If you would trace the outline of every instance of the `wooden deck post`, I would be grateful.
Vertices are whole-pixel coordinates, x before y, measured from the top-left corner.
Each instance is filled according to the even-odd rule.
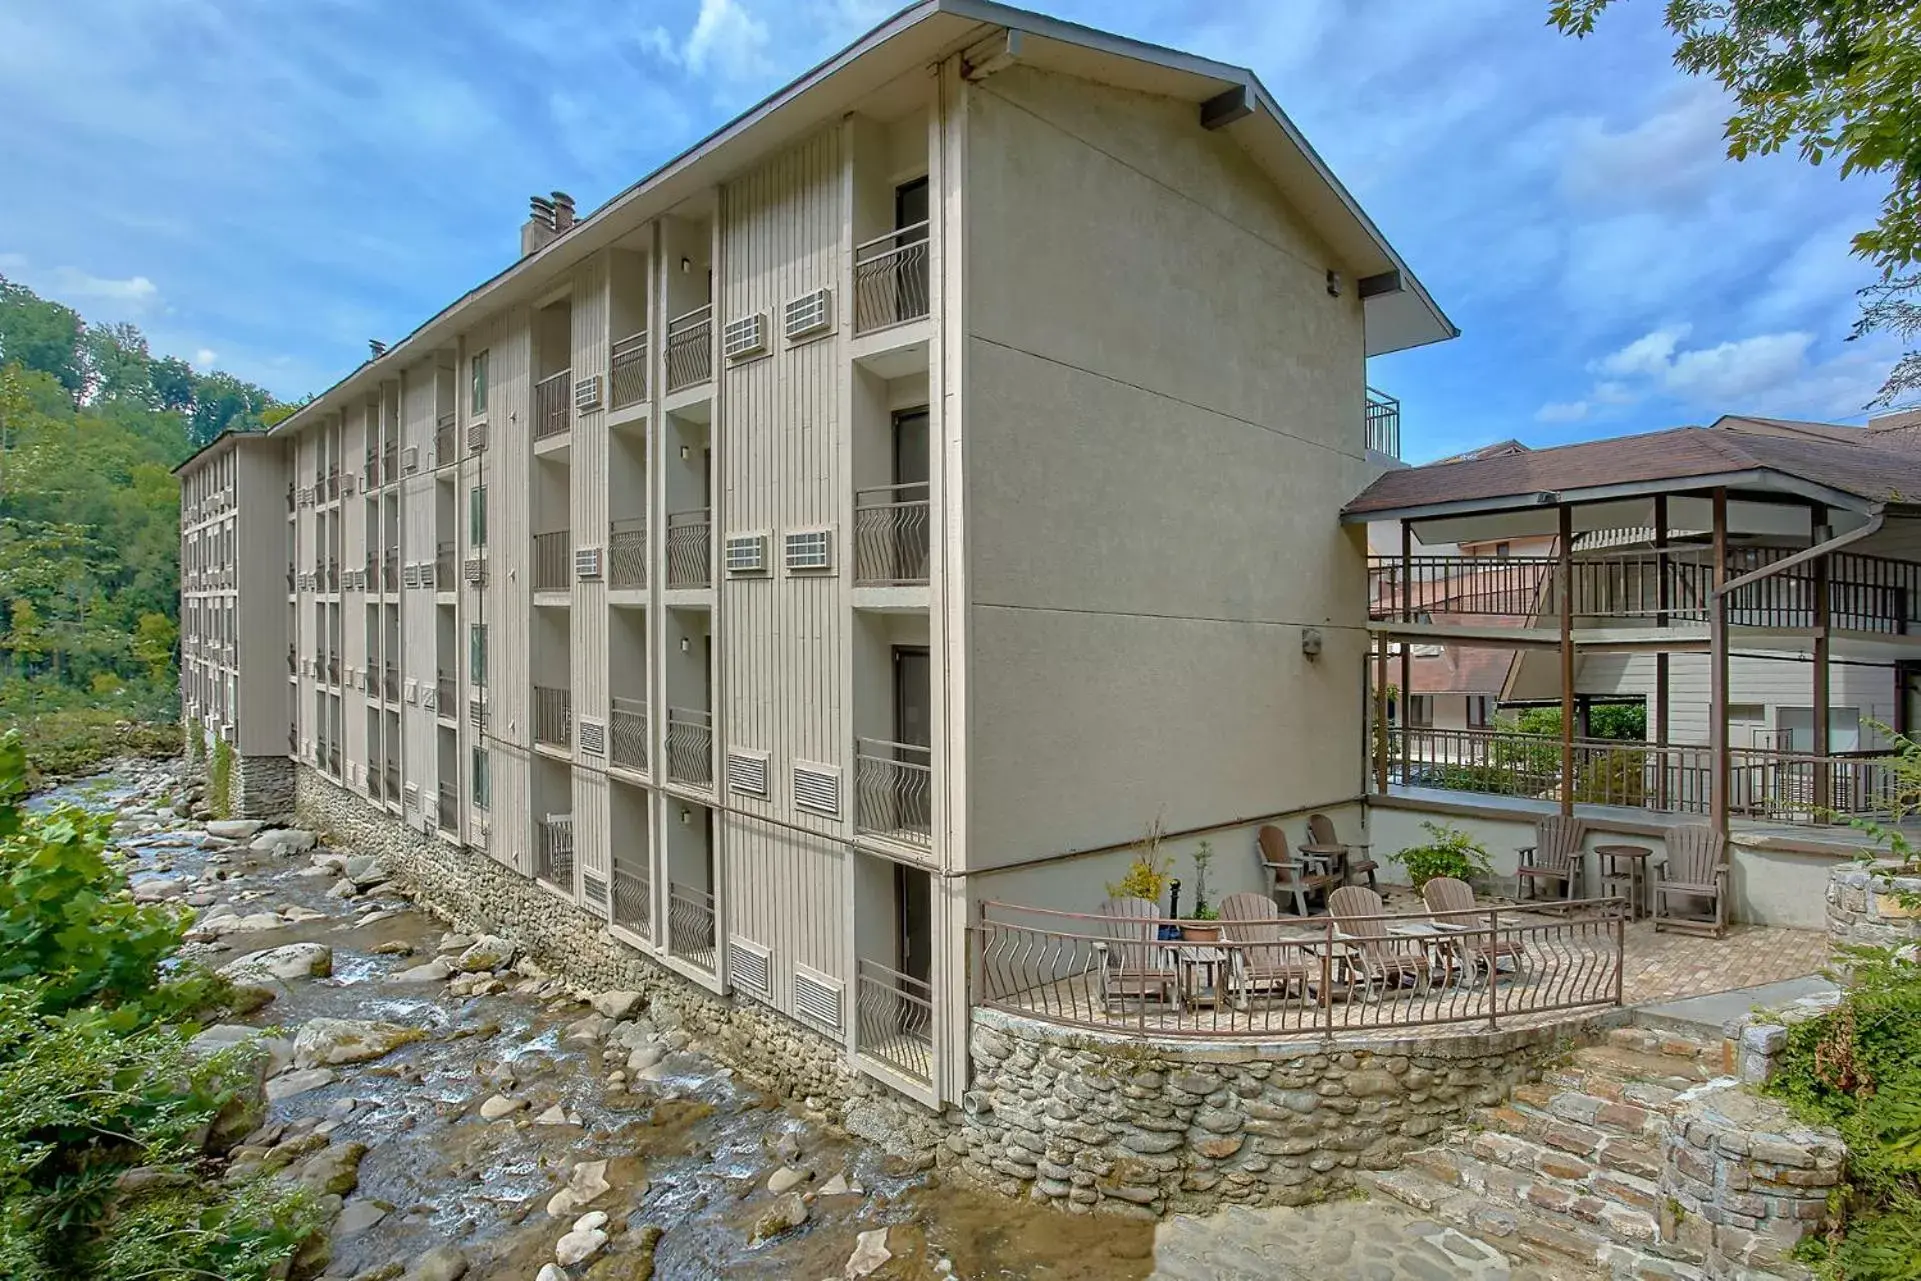
[[[1818,758],[1814,765],[1813,800],[1817,815],[1823,814],[1832,807],[1832,778],[1826,758],[1830,749],[1830,560],[1826,554],[1814,559],[1812,567],[1813,593],[1813,753]],[[1813,504],[1810,510],[1810,533],[1814,544],[1824,542],[1832,536],[1825,505]]]
[[[1400,760],[1402,779],[1406,781],[1411,755],[1411,720],[1410,713],[1412,693],[1411,684],[1411,647],[1407,635],[1401,637],[1399,660],[1399,683],[1402,732]],[[1402,595],[1402,622],[1411,624],[1416,616],[1412,598],[1412,536],[1410,523],[1405,520],[1400,522],[1402,580],[1404,585]]]
[[[1563,502],[1558,509],[1559,650],[1561,691],[1560,812],[1564,815],[1572,815],[1574,800],[1574,768],[1573,735],[1575,714],[1573,628],[1572,535],[1571,507]]]
[[[1711,819],[1716,828],[1725,835],[1728,829],[1730,798],[1730,768],[1728,718],[1728,671],[1727,602],[1722,590],[1727,580],[1727,490],[1717,487],[1712,494],[1712,589],[1710,615],[1710,697],[1709,724],[1712,765],[1711,790]]]
[[[1388,635],[1386,631],[1376,633],[1375,726],[1373,749],[1375,769],[1375,789],[1380,795],[1388,792],[1389,741],[1388,732]]]
[[[1664,811],[1668,808],[1668,766],[1670,661],[1668,652],[1663,648],[1656,655],[1654,724],[1653,728],[1656,747],[1656,794],[1657,808]],[[1666,494],[1659,494],[1654,497],[1655,546],[1657,555],[1657,626],[1664,628],[1669,624],[1668,610],[1672,600],[1667,548],[1668,544],[1668,507]]]

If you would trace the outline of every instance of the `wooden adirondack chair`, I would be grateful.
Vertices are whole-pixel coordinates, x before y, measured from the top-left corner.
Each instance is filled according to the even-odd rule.
[[[1308,915],[1307,894],[1317,891],[1325,891],[1339,884],[1339,877],[1332,873],[1311,873],[1304,862],[1292,854],[1283,831],[1278,826],[1267,825],[1260,828],[1257,834],[1257,854],[1270,879],[1270,895],[1278,905],[1284,895],[1291,895],[1296,915],[1303,917]]]
[[[1101,909],[1112,942],[1105,945],[1098,973],[1100,994],[1104,1010],[1121,1000],[1150,998],[1169,1002],[1177,1012],[1180,1008],[1179,966],[1157,936],[1159,909],[1157,904],[1143,898],[1123,897],[1106,900]]]
[[[1377,889],[1376,876],[1377,862],[1368,857],[1369,845],[1340,841],[1332,821],[1325,814],[1315,813],[1308,818],[1308,830],[1312,844],[1325,847],[1339,847],[1344,850],[1343,865],[1346,876],[1351,879],[1357,874],[1365,874],[1370,889]]]
[[[1429,976],[1429,961],[1419,946],[1411,941],[1387,937],[1383,919],[1386,914],[1383,900],[1377,892],[1358,886],[1346,886],[1333,890],[1328,897],[1329,912],[1335,919],[1339,937],[1347,943],[1349,967],[1359,974],[1361,988],[1371,996],[1377,988],[1416,986]]]
[[[1436,877],[1427,881],[1422,888],[1423,901],[1431,913],[1438,914],[1432,923],[1438,929],[1463,935],[1455,945],[1472,966],[1485,968],[1491,982],[1497,979],[1501,959],[1511,959],[1517,973],[1524,963],[1525,950],[1518,939],[1488,934],[1486,922],[1456,915],[1441,918],[1440,914],[1473,912],[1477,906],[1472,888],[1465,881],[1449,877]]]
[[[1294,993],[1306,994],[1311,982],[1317,985],[1321,972],[1319,962],[1284,931],[1278,909],[1270,897],[1256,893],[1244,892],[1227,895],[1218,906],[1223,943],[1228,944],[1231,958],[1230,985],[1237,1005],[1245,1011],[1256,993],[1285,998]]]
[[[1581,819],[1554,814],[1536,823],[1536,844],[1519,849],[1518,886],[1527,892],[1520,896],[1531,900],[1539,897],[1535,887],[1542,881],[1559,881],[1563,887],[1561,897],[1565,902],[1580,899],[1585,884],[1585,852],[1582,847],[1585,836],[1585,824]]]
[[[1729,869],[1725,836],[1710,824],[1685,824],[1670,829],[1666,837],[1666,856],[1653,863],[1654,928],[1658,932],[1667,927],[1722,937],[1726,930]],[[1712,899],[1711,912],[1705,917],[1688,913],[1694,900]],[[1674,899],[1682,900],[1683,914],[1676,914]]]

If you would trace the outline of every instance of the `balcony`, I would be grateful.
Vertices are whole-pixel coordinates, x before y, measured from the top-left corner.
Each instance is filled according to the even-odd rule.
[[[383,482],[379,456],[376,450],[370,449],[365,453],[362,480],[363,491],[370,492],[379,488]]]
[[[571,370],[564,370],[540,380],[532,386],[532,413],[533,437],[536,442],[554,438],[569,432],[571,427]]]
[[[651,940],[653,933],[651,876],[644,845],[636,849],[630,838],[618,835],[614,839],[612,853],[612,902],[611,923]]]
[[[673,782],[710,789],[713,783],[712,713],[704,710],[670,707],[667,711],[666,742],[668,777]]]
[[[645,401],[647,397],[648,347],[646,330],[613,342],[610,353],[608,397],[610,410],[620,410]]]
[[[391,485],[398,483],[400,476],[398,457],[398,446],[396,442],[389,442],[385,447],[382,454],[382,484]]]
[[[448,720],[457,720],[459,704],[456,676],[452,673],[440,670],[437,674],[435,689],[435,711],[440,718]]]
[[[611,701],[609,724],[609,759],[612,765],[644,773],[649,767],[649,736],[648,708],[644,701],[614,695]]]
[[[862,335],[929,315],[929,260],[928,221],[923,221],[887,233],[856,247],[854,276],[855,334]]]
[[[376,800],[383,799],[383,777],[380,771],[379,762],[370,762],[367,769],[365,787],[369,797]]]
[[[533,690],[533,736],[535,744],[567,750],[571,748],[571,692],[568,688],[534,685]]]
[[[340,565],[338,559],[328,559],[326,570],[326,586],[328,591],[336,593],[340,590]]]
[[[715,969],[716,944],[714,895],[709,891],[677,882],[669,881],[668,952],[712,973]]]
[[[328,770],[337,777],[341,775],[341,757],[340,750],[337,744],[329,744],[325,750],[325,757]]]
[[[459,797],[457,784],[443,781],[437,787],[437,825],[440,829],[448,831],[457,831],[460,823]]]
[[[451,541],[441,541],[436,544],[434,567],[434,585],[438,591],[449,592],[454,591],[459,580],[459,570],[455,543]]]
[[[341,685],[341,663],[338,655],[329,655],[326,660],[326,671],[328,682],[332,685],[337,686]]]
[[[607,586],[613,590],[645,589],[647,583],[647,518],[642,516],[611,521],[607,552]]]
[[[392,663],[388,663],[383,666],[382,676],[384,700],[391,703],[399,703],[401,696],[401,681],[398,667]]]
[[[457,416],[451,412],[440,415],[436,422],[433,440],[433,466],[439,468],[452,464],[458,460],[458,449]]]
[[[569,590],[571,581],[571,549],[570,530],[564,529],[535,535],[533,539],[532,588],[535,592],[564,592]]]
[[[574,882],[574,834],[571,814],[549,814],[537,823],[534,876],[567,894],[572,894]]]
[[[671,320],[668,325],[665,348],[665,391],[671,393],[711,380],[712,375],[713,345],[712,338],[712,309],[711,304],[693,310]]]
[[[387,801],[394,804],[402,803],[404,796],[398,760],[389,758],[385,763],[384,773]]]
[[[922,1085],[932,1084],[932,990],[930,984],[867,958],[858,958],[856,988],[857,1052]]]
[[[854,586],[925,585],[929,578],[929,485],[922,482],[856,491],[854,518]]]
[[[397,550],[389,547],[384,554],[382,562],[382,583],[384,591],[390,593],[397,593],[401,587],[401,581]]]
[[[711,512],[704,508],[668,514],[666,520],[666,587],[670,589],[702,588],[711,586]]]
[[[855,818],[857,832],[920,848],[931,848],[932,818],[931,752],[928,747],[863,738],[856,741]]]
[[[1364,442],[1366,450],[1396,459],[1400,459],[1400,405],[1398,400],[1368,387],[1366,391]]]

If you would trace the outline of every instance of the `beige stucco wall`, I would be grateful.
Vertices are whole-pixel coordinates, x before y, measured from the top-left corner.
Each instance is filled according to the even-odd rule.
[[[1328,255],[1230,139],[1200,130],[1193,105],[1124,92],[1016,66],[967,91],[964,430],[968,621],[968,866],[979,869],[1129,839],[1158,813],[1171,831],[1351,798],[1362,772],[1359,710],[1365,577],[1360,533],[1341,529],[1338,508],[1364,485],[1362,314],[1356,297],[1327,295]],[[1302,628],[1322,632],[1322,656],[1302,657]]]

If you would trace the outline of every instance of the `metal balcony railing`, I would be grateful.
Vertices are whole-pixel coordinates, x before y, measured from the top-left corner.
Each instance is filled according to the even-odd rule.
[[[385,763],[384,771],[386,798],[389,802],[400,803],[404,797],[398,760],[390,759]]]
[[[379,488],[382,483],[382,475],[378,450],[370,449],[365,452],[362,481],[363,489],[369,491]]]
[[[711,512],[706,508],[668,514],[666,520],[666,587],[671,588],[695,588],[711,586]]]
[[[387,702],[399,703],[401,695],[401,684],[399,670],[395,664],[388,663],[383,666],[382,676],[384,697]]]
[[[649,753],[649,726],[647,705],[643,700],[614,696],[611,700],[609,723],[609,759],[612,764],[643,772],[648,769]]]
[[[607,584],[610,589],[641,589],[647,586],[647,517],[641,516],[611,521],[607,552]]]
[[[571,692],[568,688],[536,685],[533,688],[533,737],[537,744],[566,748],[571,747]]]
[[[456,677],[451,673],[441,670],[437,675],[435,687],[435,711],[441,719],[457,720],[459,715],[459,703]]]
[[[562,370],[535,383],[532,392],[533,436],[536,441],[548,439],[567,433],[571,427],[571,370]]]
[[[398,483],[400,477],[397,442],[388,442],[382,453],[382,485],[392,485]]]
[[[712,788],[713,778],[712,713],[704,710],[670,707],[667,711],[666,742],[669,780],[683,784]]]
[[[460,823],[458,784],[442,781],[437,787],[437,826],[444,830],[457,831]]]
[[[451,592],[456,590],[459,582],[459,567],[455,542],[450,541],[441,541],[436,544],[434,568],[436,591]]]
[[[857,832],[878,836],[900,843],[922,847],[931,847],[932,816],[931,751],[929,747],[865,738],[857,739],[855,791],[855,819]]]
[[[1367,450],[1398,459],[1400,455],[1400,401],[1372,388],[1367,388],[1365,412],[1365,446]]]
[[[925,482],[857,490],[854,517],[855,549],[854,582],[856,586],[886,586],[926,584],[929,578],[929,485]]]
[[[668,952],[710,972],[714,972],[716,955],[715,900],[711,891],[669,880]]]
[[[648,353],[647,334],[645,330],[612,343],[609,367],[609,407],[615,411],[647,400],[647,375]]]
[[[447,466],[457,461],[458,449],[457,416],[450,412],[441,415],[437,418],[433,441],[433,463],[436,468]]]
[[[547,814],[538,824],[534,873],[536,877],[569,894],[574,890],[574,838],[572,814]]]
[[[932,1056],[932,993],[930,984],[868,958],[857,958],[856,1024],[856,1051],[921,1084],[931,1084]]]
[[[552,591],[568,591],[571,581],[571,550],[570,529],[533,535],[532,589],[537,592]]]
[[[338,655],[329,655],[326,661],[326,670],[329,683],[336,686],[341,685],[341,663]]]
[[[855,247],[855,334],[864,334],[929,315],[929,262],[928,221],[922,221],[887,233]]]
[[[340,750],[337,744],[329,744],[326,750],[327,765],[330,772],[336,776],[341,775],[341,759]]]
[[[385,592],[394,593],[400,591],[401,581],[397,549],[389,548],[384,553],[382,564],[382,585]]]
[[[382,775],[378,761],[371,761],[368,765],[365,786],[368,796],[378,801],[383,795]]]
[[[653,937],[651,874],[644,834],[639,836],[617,833],[612,848],[613,889],[611,919],[613,924],[623,927],[651,941]]]
[[[712,376],[713,348],[712,306],[704,305],[673,319],[668,324],[665,349],[665,390],[670,393],[710,380]]]

